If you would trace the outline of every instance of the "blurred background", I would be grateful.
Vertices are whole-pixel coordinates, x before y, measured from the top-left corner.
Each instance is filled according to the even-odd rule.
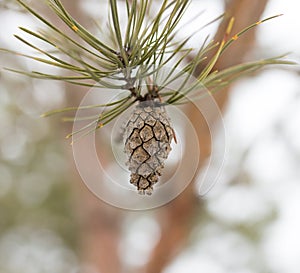
[[[0,273],[76,273],[122,273],[140,272],[151,273],[172,273],[195,272],[218,273],[300,272],[300,97],[299,67],[276,66],[242,79],[216,95],[216,100],[223,112],[226,135],[226,159],[223,171],[216,185],[205,196],[201,196],[197,188],[197,178],[181,195],[166,206],[148,211],[134,212],[114,208],[97,199],[83,184],[74,167],[70,142],[63,137],[71,130],[71,125],[62,123],[59,117],[44,119],[38,117],[45,111],[61,107],[78,104],[84,93],[76,87],[50,81],[34,80],[5,71],[0,70]],[[216,68],[223,68],[244,61],[276,56],[290,52],[287,59],[300,62],[300,40],[297,35],[300,29],[299,2],[295,0],[253,0],[213,0],[193,0],[185,18],[190,18],[203,9],[205,13],[188,25],[184,31],[188,32],[218,16],[226,10],[237,18],[233,33],[262,18],[283,13],[283,16],[261,25],[242,39],[219,61]],[[0,0],[0,47],[30,52],[12,36],[19,32],[18,26],[36,29],[42,26],[11,0]],[[106,17],[105,0],[63,1],[75,17],[86,25]],[[28,70],[38,70],[40,65],[31,61],[0,52],[0,66]],[[190,41],[195,49],[208,32],[219,39],[226,23],[221,22],[206,29]],[[209,132],[202,130],[199,142],[204,156],[209,158]],[[31,0],[32,6],[40,6],[40,1]],[[45,9],[47,16],[53,16]],[[190,110],[191,119],[195,118]]]

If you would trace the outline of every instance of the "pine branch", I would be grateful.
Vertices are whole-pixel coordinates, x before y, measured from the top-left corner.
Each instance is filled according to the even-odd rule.
[[[38,55],[29,55],[7,49],[0,49],[5,52],[28,58],[47,65],[69,71],[70,76],[64,76],[46,73],[39,71],[21,71],[14,69],[7,70],[35,78],[67,82],[81,86],[94,87],[101,89],[122,90],[128,94],[125,98],[131,103],[125,104],[128,108],[136,101],[150,100],[159,98],[163,104],[178,104],[185,103],[187,94],[201,90],[203,86],[209,88],[211,92],[216,92],[239,77],[268,65],[294,64],[285,60],[281,56],[238,65],[221,71],[213,71],[214,67],[218,60],[231,45],[240,37],[253,28],[280,15],[273,16],[254,23],[241,30],[237,34],[231,35],[231,30],[234,23],[233,17],[229,22],[221,42],[219,43],[206,39],[196,54],[194,58],[186,63],[187,57],[194,49],[185,47],[192,35],[179,42],[176,35],[180,30],[177,26],[184,15],[190,1],[186,0],[172,1],[164,0],[153,19],[149,20],[147,15],[151,7],[151,1],[145,0],[126,1],[127,15],[125,33],[121,33],[120,18],[117,1],[109,0],[110,12],[112,20],[109,26],[111,30],[111,44],[116,44],[116,47],[112,47],[105,43],[103,39],[94,35],[78,22],[64,7],[60,0],[46,0],[46,4],[52,11],[69,29],[70,33],[61,30],[50,21],[46,19],[22,0],[16,1],[33,16],[40,20],[47,30],[35,31],[23,27],[19,28],[33,38],[46,43],[51,47],[49,51],[18,35],[14,36],[20,41],[35,51]],[[98,119],[99,124],[106,124],[127,109],[116,101],[104,106],[112,109],[102,113],[106,120]],[[197,79],[191,82],[191,77],[199,66],[203,67]],[[180,79],[181,83],[176,90],[170,90],[166,88]],[[220,19],[222,15],[207,24],[213,23]],[[54,113],[65,112],[65,109],[52,112]],[[202,98],[203,92],[199,91],[198,97]],[[76,35],[77,39],[71,37],[71,32]],[[167,66],[172,67],[165,73]]]

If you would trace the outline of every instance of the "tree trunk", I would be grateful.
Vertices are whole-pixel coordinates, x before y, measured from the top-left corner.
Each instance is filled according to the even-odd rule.
[[[196,195],[194,190],[195,184],[191,183],[183,193],[177,198],[158,212],[158,217],[165,220],[161,226],[161,236],[160,240],[153,251],[151,258],[145,268],[145,273],[158,273],[163,271],[164,269],[181,250],[187,241],[193,222],[194,217],[197,217],[196,213],[199,213],[199,205],[201,209],[202,202]],[[233,0],[226,3],[226,15],[219,28],[215,38],[216,41],[222,41],[226,28],[231,17],[235,16],[235,23],[232,30],[232,34],[236,33],[240,30],[254,22],[258,21],[268,1],[266,0]],[[231,49],[226,52],[220,59],[216,65],[216,69],[222,69],[242,62],[248,52],[252,49],[255,42],[255,28],[248,33],[232,45]],[[210,156],[210,134],[205,120],[193,106],[189,106],[188,113],[189,118],[194,125],[198,135],[199,145],[201,148],[201,159],[198,171],[206,159]],[[230,90],[229,86],[214,96],[219,108],[223,109],[226,104]],[[198,67],[195,77],[200,73],[202,67]],[[188,151],[194,148],[188,146],[189,142],[185,143]]]
[[[80,257],[82,261],[87,267],[82,271],[85,273],[92,272],[121,273],[121,263],[118,252],[120,239],[121,221],[123,217],[123,211],[106,204],[91,193],[83,183],[78,175],[75,164],[72,164],[71,169],[74,174],[72,184],[74,192],[74,205],[77,212],[79,224],[79,237]],[[70,84],[65,85],[68,105],[79,105],[86,91],[86,89]],[[73,17],[86,26],[85,16],[80,7],[80,0],[69,1],[65,0],[62,2]],[[63,129],[68,133],[72,131],[72,126],[67,126]],[[70,157],[72,158],[71,150],[69,145]],[[98,145],[101,145],[101,138],[99,140]]]

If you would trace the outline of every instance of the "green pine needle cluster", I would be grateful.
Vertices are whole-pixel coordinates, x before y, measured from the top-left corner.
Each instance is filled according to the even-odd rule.
[[[15,34],[16,38],[36,51],[37,55],[27,55],[7,49],[1,49],[7,52],[19,55],[69,72],[69,76],[43,73],[38,71],[27,72],[10,69],[9,70],[35,78],[51,80],[57,80],[83,86],[101,89],[124,90],[124,95],[121,99],[105,104],[84,106],[79,109],[102,108],[102,114],[89,118],[93,121],[80,131],[99,128],[108,123],[138,101],[158,99],[164,104],[178,104],[186,102],[186,95],[192,91],[199,92],[199,97],[208,94],[203,91],[203,86],[214,92],[218,91],[240,76],[254,71],[270,64],[291,64],[291,62],[283,60],[282,56],[239,65],[220,71],[213,71],[215,64],[225,50],[244,33],[260,24],[277,16],[270,17],[264,20],[254,23],[231,37],[232,20],[229,24],[223,39],[220,43],[209,41],[208,37],[197,51],[185,46],[192,36],[188,37],[182,41],[177,41],[178,26],[191,0],[167,0],[161,1],[157,12],[153,18],[148,17],[151,6],[152,0],[125,0],[126,6],[126,21],[125,32],[122,30],[117,0],[109,0],[110,16],[109,35],[111,43],[105,43],[103,37],[97,37],[91,33],[76,20],[64,7],[60,0],[45,0],[48,6],[68,27],[73,34],[67,33],[48,20],[21,0],[15,0],[45,26],[46,30],[34,31],[20,26],[22,31],[47,44],[50,50],[37,46],[32,42]],[[75,106],[46,113],[42,116],[48,116],[58,113],[78,110]],[[198,77],[191,82],[195,70],[199,65],[203,65],[203,69]],[[180,84],[175,91],[166,87],[180,79]],[[195,56],[191,61],[187,63],[187,57],[193,52]],[[207,61],[207,55],[214,50],[215,54]],[[223,16],[213,19],[209,24],[214,22]],[[165,67],[171,67],[166,73]]]

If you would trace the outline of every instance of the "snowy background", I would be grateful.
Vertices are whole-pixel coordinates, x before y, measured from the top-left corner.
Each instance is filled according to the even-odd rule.
[[[206,205],[205,220],[194,229],[189,247],[166,269],[166,273],[200,272],[215,273],[257,273],[261,272],[286,273],[300,273],[300,89],[299,66],[294,68],[279,68],[269,69],[254,77],[243,79],[236,83],[224,116],[227,140],[227,151],[224,175],[219,183],[206,196]],[[24,78],[1,70],[0,98],[0,273],[34,273],[49,272],[53,273],[80,272],[74,239],[67,233],[73,229],[74,221],[68,213],[69,203],[60,206],[50,198],[58,192],[64,192],[67,196],[65,186],[61,185],[61,178],[66,171],[66,156],[62,152],[59,140],[55,140],[56,121],[42,120],[37,116],[48,109],[56,108],[64,105],[64,93],[59,83],[32,81],[29,85]],[[295,0],[270,0],[262,18],[283,13],[283,16],[259,26],[257,55],[267,57],[279,55],[290,52],[289,59],[300,63],[300,19],[299,14],[300,2]],[[133,222],[125,223],[125,234],[120,251],[130,246],[132,250],[122,257],[128,265],[139,265],[145,263],[148,254],[159,235],[157,224],[150,213]],[[19,33],[18,26],[23,25],[34,28],[36,23],[25,14],[2,9],[0,13],[1,26],[0,33],[0,46],[17,50],[28,50],[14,39],[12,34]],[[201,1],[201,5],[206,12],[201,16],[204,22],[222,13],[221,1]],[[0,54],[1,63],[8,67],[13,57]],[[25,68],[37,67],[27,60],[16,65]],[[134,260],[135,253],[140,253],[145,259]],[[217,26],[213,26],[206,31],[213,32]],[[151,232],[151,242],[145,234]],[[133,234],[131,230],[142,230]]]

